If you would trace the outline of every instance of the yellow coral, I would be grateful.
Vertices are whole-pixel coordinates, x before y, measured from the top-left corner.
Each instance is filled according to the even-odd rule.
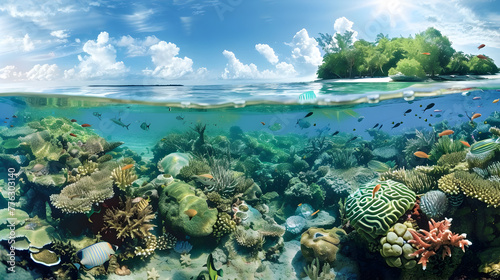
[[[444,176],[438,181],[438,185],[441,190],[448,194],[456,195],[462,193],[468,197],[477,199],[484,202],[490,206],[496,207],[500,206],[500,182],[497,182],[483,179],[478,175],[469,173],[465,171],[458,171],[451,174]]]
[[[455,195],[457,195],[461,193],[460,188],[460,181],[454,177],[454,173],[450,174],[449,174],[442,177],[438,180],[438,188],[444,192],[448,194]]]
[[[120,189],[124,190],[129,186],[137,179],[137,175],[135,173],[133,169],[128,169],[122,170],[122,168],[120,167],[116,167],[111,173],[111,178],[114,182]]]

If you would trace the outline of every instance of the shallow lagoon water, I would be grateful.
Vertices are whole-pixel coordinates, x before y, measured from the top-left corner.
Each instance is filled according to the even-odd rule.
[[[301,251],[301,234],[314,227],[328,229],[343,228],[349,234],[340,236],[336,261],[331,263],[331,274],[337,274],[337,279],[458,279],[461,276],[478,279],[489,274],[479,274],[481,263],[476,260],[490,248],[500,245],[497,227],[487,227],[500,218],[498,210],[468,195],[460,206],[448,206],[436,220],[454,218],[450,231],[460,234],[467,233],[471,244],[464,254],[454,248],[452,257],[442,261],[440,255],[429,260],[430,269],[423,271],[420,263],[412,270],[390,267],[380,253],[380,235],[375,242],[359,235],[360,227],[347,224],[340,203],[360,187],[375,185],[382,171],[377,172],[368,168],[368,162],[375,159],[394,170],[412,170],[418,166],[437,166],[443,154],[470,152],[468,147],[438,148],[434,157],[432,148],[440,143],[437,134],[449,128],[455,133],[441,137],[469,143],[497,137],[488,128],[500,124],[499,104],[492,102],[500,97],[500,84],[495,79],[468,82],[422,83],[311,82],[313,83],[222,85],[221,86],[82,86],[28,91],[4,90],[1,98],[2,178],[4,181],[0,208],[7,208],[10,168],[15,168],[17,189],[10,206],[13,211],[24,211],[32,220],[24,221],[14,231],[25,232],[24,222],[35,225],[34,231],[47,226],[55,229],[53,237],[63,242],[71,241],[76,251],[97,242],[96,238],[117,245],[115,264],[126,265],[131,270],[131,276],[118,276],[108,260],[98,272],[69,268],[74,261],[64,257],[61,264],[49,268],[32,261],[27,250],[14,250],[16,274],[8,273],[2,279],[145,279],[155,267],[161,276],[158,279],[195,279],[203,273],[208,254],[213,252],[216,268],[225,270],[222,279],[302,279],[307,262]],[[54,196],[84,176],[92,176],[77,168],[97,160],[103,173],[129,164],[135,165],[129,170],[138,176],[132,186],[119,188],[119,179],[113,179],[113,192],[104,200],[95,201],[90,212],[68,213],[56,205]],[[149,198],[150,210],[156,217],[148,222],[154,226],[147,231],[159,238],[167,233],[194,247],[185,253],[183,264],[180,253],[173,249],[158,250],[146,257],[137,254],[135,247],[146,248],[144,236],[116,238],[116,228],[112,229],[102,214],[113,209],[125,209],[125,201],[137,197]],[[169,196],[168,183],[152,184],[180,159],[165,164],[164,157],[174,153],[189,154],[189,161],[205,162],[205,168],[174,175],[177,184],[190,188],[200,205],[192,220],[183,214],[185,205]],[[306,223],[301,229],[291,229],[286,220],[297,213],[295,208],[308,204],[317,214],[302,215]],[[430,160],[413,156],[408,143],[419,137],[416,130],[428,136],[428,146],[413,145],[431,156]],[[227,182],[214,189],[211,180],[218,180],[214,170],[221,166],[229,171],[219,176],[242,177],[255,183]],[[232,229],[218,236],[211,229],[220,226],[213,217],[224,214],[232,220]],[[115,149],[87,150],[89,139],[104,139],[106,143],[124,142]],[[482,165],[464,167],[470,173],[479,172],[472,167],[486,169],[499,159],[496,152]],[[306,103],[298,102],[298,95],[310,90],[316,93],[317,99]],[[8,269],[8,234],[2,242],[3,266]],[[484,213],[483,224],[469,224],[463,220],[475,220],[477,213]],[[40,179],[63,175],[65,183],[52,183]],[[251,246],[250,235],[263,236],[263,244]],[[254,218],[236,218],[242,204],[251,212],[243,214]],[[436,181],[456,171],[450,168],[431,178]],[[191,220],[203,226],[206,231],[190,230]],[[45,135],[40,137],[45,144],[30,140],[30,134]],[[415,193],[420,198],[429,189],[439,190],[436,182],[430,184],[424,193]],[[208,174],[217,178],[203,181],[198,176]],[[210,197],[215,191],[225,202]],[[401,223],[408,214],[404,211],[398,217]],[[469,117],[480,112],[481,116],[471,121]],[[54,249],[54,244],[43,245],[46,249]],[[17,242],[25,238],[22,233],[16,237]],[[117,119],[129,128],[116,124]],[[235,189],[224,189],[234,183]],[[80,153],[70,153],[71,147]],[[267,229],[276,226],[272,234]]]

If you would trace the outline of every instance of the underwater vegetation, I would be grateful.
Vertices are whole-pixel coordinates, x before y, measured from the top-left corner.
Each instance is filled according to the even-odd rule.
[[[61,279],[89,279],[115,274],[160,279],[164,270],[195,278],[220,273],[236,279],[274,279],[278,273],[298,278],[323,279],[367,279],[377,269],[359,267],[363,263],[371,263],[387,271],[393,279],[447,279],[469,275],[473,277],[499,277],[498,259],[494,257],[500,246],[500,173],[499,130],[494,126],[489,127],[487,136],[474,142],[469,136],[475,130],[461,124],[451,127],[444,121],[427,130],[414,130],[402,135],[391,135],[376,128],[367,129],[371,140],[336,132],[334,136],[310,136],[306,141],[296,134],[275,135],[265,130],[245,132],[237,126],[212,134],[212,127],[198,122],[185,132],[165,134],[151,149],[151,158],[146,158],[130,150],[125,142],[111,142],[97,135],[92,129],[67,119],[49,116],[12,129],[1,130],[0,160],[4,170],[6,165],[17,169],[15,213],[16,223],[12,224],[7,202],[9,195],[9,177],[0,179],[0,235],[3,263],[7,265],[11,227],[15,229],[15,265],[35,277]],[[208,255],[212,260],[210,267],[204,268]],[[463,265],[472,258],[476,259],[472,266]]]

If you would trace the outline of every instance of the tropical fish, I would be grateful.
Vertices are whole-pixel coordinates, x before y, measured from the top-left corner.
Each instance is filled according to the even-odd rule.
[[[430,53],[428,52],[425,52],[420,54],[424,55],[430,55]]]
[[[126,165],[120,169],[123,170],[121,171],[126,170],[131,168],[135,165],[133,164],[127,164],[129,165]]]
[[[116,118],[112,118],[111,121],[118,125],[122,127],[126,127],[128,131],[129,128],[128,128],[130,124],[126,125],[121,121],[121,118],[117,119]]]
[[[313,216],[319,212],[321,210],[317,210],[310,215],[311,216]]]
[[[482,44],[477,47],[478,49],[478,50],[485,47],[485,44]]]
[[[299,101],[311,101],[316,99],[316,93],[315,95],[314,91],[308,91],[299,95]]]
[[[176,116],[176,120],[184,120],[184,117],[180,116],[182,115],[177,115],[179,116]]]
[[[141,129],[145,130],[149,130],[151,123],[149,125],[145,122],[143,122],[140,126]]]
[[[69,121],[73,122],[77,122],[77,120],[76,119],[72,119]]]
[[[474,100],[478,100],[482,98],[477,96],[472,98]]]
[[[197,175],[197,176],[209,179],[214,179],[214,177],[210,174],[200,174],[202,175]]]
[[[184,212],[189,218],[190,221],[198,212],[194,209],[189,209]]]
[[[470,119],[472,121],[477,118],[481,117],[482,115],[479,113],[475,113],[475,115],[474,113]]]
[[[379,189],[380,191],[381,185],[382,184],[378,184],[373,188],[372,193],[372,200],[375,196],[375,194]]]
[[[478,55],[476,56],[480,59],[486,60],[489,58],[483,55]]]
[[[339,134],[339,131],[338,130],[336,131],[331,135],[334,136],[336,135]]]
[[[133,199],[130,201],[133,203],[138,203],[144,199],[143,197],[137,197]]]
[[[95,116],[100,120],[101,120],[102,114],[97,112],[93,112],[93,116]]]
[[[77,137],[77,135],[73,133],[68,134],[73,137]]]
[[[379,127],[379,131],[381,129],[383,125],[380,125]]]
[[[367,164],[368,168],[376,172],[382,173],[385,172],[389,171],[391,169],[390,166],[382,162],[375,160],[370,160]]]
[[[427,110],[432,108],[433,106],[434,108],[435,103],[431,103],[427,105],[427,107],[422,111],[425,112]]]
[[[299,202],[298,207],[302,206],[302,203],[300,203]]]
[[[305,118],[309,117],[313,115],[313,112],[310,112],[306,114],[304,118]]]
[[[106,242],[100,242],[95,244],[91,245],[80,250],[76,254],[79,259],[80,259],[80,263],[88,269],[90,269],[96,266],[100,266],[110,259],[111,255],[116,254],[110,243]],[[79,264],[75,264],[78,268],[79,268]]]
[[[425,152],[419,151],[418,151],[414,153],[415,156],[421,158],[427,158],[428,160],[429,156],[429,154],[428,156]]]
[[[357,121],[360,122],[366,117],[362,116],[360,117],[359,117]]]
[[[82,123],[81,127],[91,127],[91,125],[89,124],[85,124],[87,123],[83,124]]]
[[[397,123],[392,127],[392,129],[398,127],[403,123],[401,122]]]
[[[464,93],[463,91],[461,95],[464,96],[470,96],[470,92],[469,91],[465,91]]]
[[[277,123],[275,123],[271,126],[269,126],[269,129],[272,131],[277,131],[282,129],[282,128],[281,124],[276,122]]]
[[[464,115],[462,114],[458,114],[458,117],[464,117]]]
[[[405,114],[412,112],[412,109],[407,109],[409,110],[405,111],[404,115]]]
[[[265,125],[265,122],[259,122],[263,125]]]
[[[379,123],[378,123],[374,125],[373,128],[373,129],[379,126]]]
[[[14,125],[10,125],[11,128],[15,126]]]
[[[435,117],[437,118],[439,118],[443,115],[439,114],[436,114]]]
[[[216,270],[214,264],[212,253],[211,252],[208,256],[206,266],[208,270],[209,278],[209,280],[216,280],[220,277],[223,277],[223,271],[222,269]]]
[[[454,131],[452,130],[445,130],[438,134],[439,138],[440,137],[447,135],[450,135],[454,133]]]
[[[31,170],[31,172],[38,172],[45,168],[46,167],[42,164],[39,163],[35,164]]]
[[[471,147],[471,146],[468,142],[464,141],[460,141],[461,143],[467,147]]]
[[[500,101],[500,99],[495,99],[495,101],[494,99],[492,103],[496,103]]]
[[[491,152],[497,149],[499,144],[499,140],[500,138],[494,139],[489,138],[491,139],[487,139],[479,141],[471,145],[470,152],[475,155],[480,154]]]
[[[13,115],[12,118],[19,118],[15,115]]]

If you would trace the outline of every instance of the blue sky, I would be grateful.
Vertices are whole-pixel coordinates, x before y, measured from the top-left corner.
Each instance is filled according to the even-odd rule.
[[[326,0],[250,0],[175,0],[137,1],[99,0],[22,0],[1,0],[0,8],[0,82],[44,82],[60,84],[133,83],[139,84],[158,83],[216,83],[240,81],[313,80],[323,54],[314,39],[320,33],[331,33],[355,30],[357,39],[374,40],[376,35],[381,32],[392,37],[413,35],[433,25],[451,39],[454,48],[468,53],[489,55],[500,65],[500,1],[444,0],[402,1],[366,0],[336,1]],[[484,43],[486,47],[478,52],[477,46]]]

